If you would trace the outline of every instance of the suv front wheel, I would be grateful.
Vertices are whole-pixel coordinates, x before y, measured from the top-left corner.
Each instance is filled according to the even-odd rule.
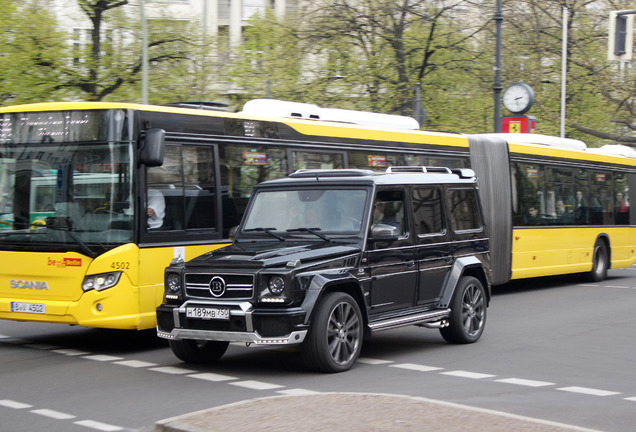
[[[451,306],[451,312],[449,318],[449,326],[440,329],[441,334],[446,341],[453,343],[464,344],[477,342],[483,332],[486,320],[487,308],[485,291],[482,284],[477,278],[470,276],[464,276],[460,280],[453,295]]]
[[[306,339],[301,346],[301,354],[306,365],[313,369],[325,372],[342,372],[350,369],[357,359],[360,353],[362,344],[362,316],[358,304],[350,295],[340,292],[328,292],[317,306],[317,310]]]

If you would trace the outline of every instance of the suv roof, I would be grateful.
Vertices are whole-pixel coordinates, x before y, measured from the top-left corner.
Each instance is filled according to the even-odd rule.
[[[466,168],[457,168],[453,169],[442,167],[408,166],[387,167],[386,172],[377,172],[369,170],[357,169],[299,169],[285,178],[267,181],[261,184],[263,186],[293,183],[313,183],[326,182],[330,183],[391,185],[392,184],[441,184],[458,183],[473,184],[477,182],[474,171]]]

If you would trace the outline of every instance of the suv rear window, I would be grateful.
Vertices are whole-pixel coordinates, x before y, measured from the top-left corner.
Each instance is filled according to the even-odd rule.
[[[480,219],[476,193],[475,189],[450,189],[448,192],[448,198],[450,207],[451,223],[453,231],[461,231],[481,229],[482,224]]]

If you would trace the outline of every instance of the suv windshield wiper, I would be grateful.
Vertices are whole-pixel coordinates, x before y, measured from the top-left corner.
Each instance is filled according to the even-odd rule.
[[[322,229],[318,227],[310,227],[312,228],[304,227],[298,227],[300,228],[288,229],[285,231],[290,232],[308,232],[322,239],[327,242],[331,242],[331,239],[324,235],[318,232]]]
[[[285,241],[285,238],[271,231],[273,231],[277,229],[274,227],[267,227],[269,228],[262,227],[258,227],[256,228],[244,229],[245,232],[250,232],[255,231],[264,232],[276,238],[281,241]]]

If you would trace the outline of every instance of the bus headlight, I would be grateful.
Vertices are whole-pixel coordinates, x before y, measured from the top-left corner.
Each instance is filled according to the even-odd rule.
[[[82,289],[86,292],[92,290],[101,291],[115,286],[118,282],[121,276],[121,272],[110,272],[94,275],[86,276],[82,284]]]

